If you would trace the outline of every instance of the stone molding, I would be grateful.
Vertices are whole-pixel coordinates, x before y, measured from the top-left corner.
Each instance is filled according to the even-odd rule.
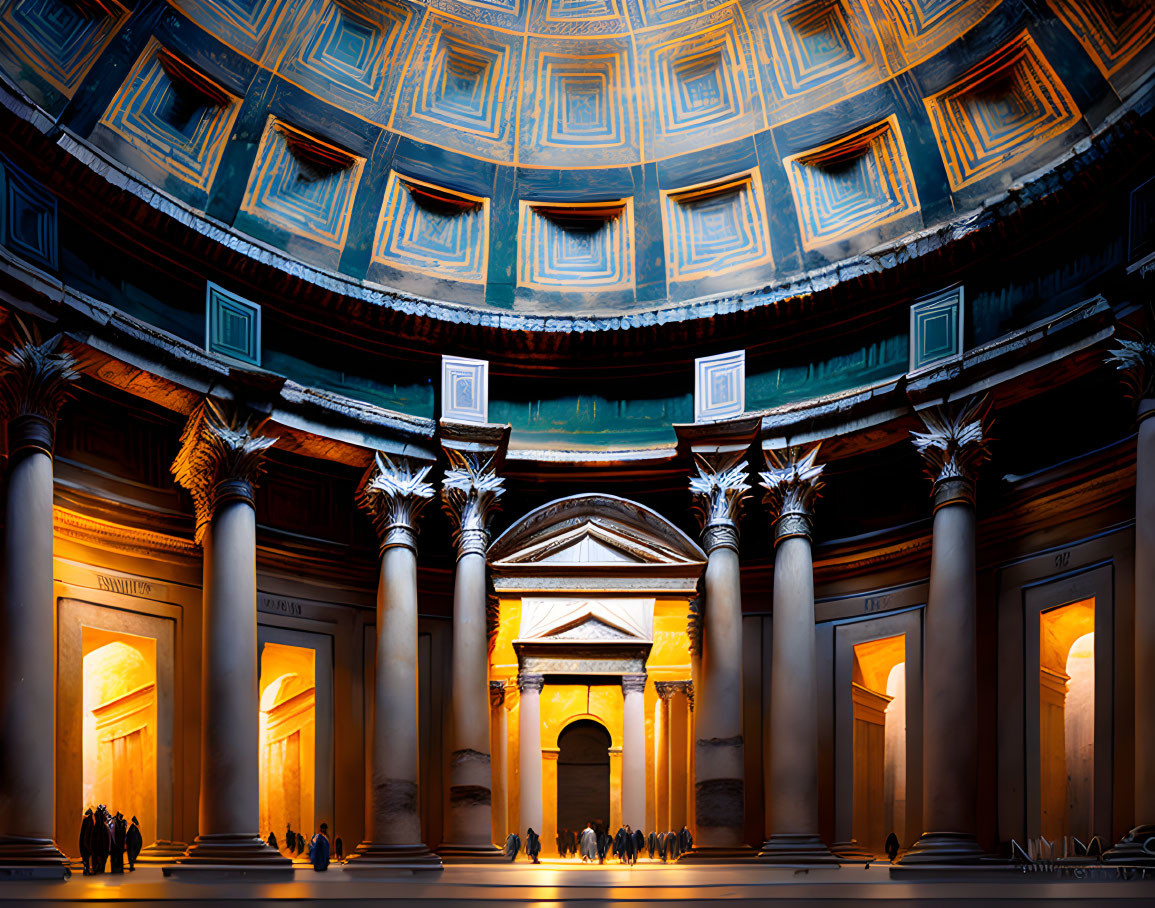
[[[623,695],[631,693],[644,693],[647,678],[647,674],[623,674],[621,681]]]
[[[70,385],[79,378],[75,358],[69,353],[58,349],[64,335],[58,334],[43,342],[17,318],[14,318],[17,339],[0,362],[0,404],[9,423],[7,432],[9,454],[38,450],[51,456],[54,443],[55,422],[61,408],[70,395]]]
[[[426,505],[434,496],[434,486],[425,480],[433,464],[420,464],[411,457],[393,457],[377,451],[374,465],[367,473],[357,493],[357,503],[369,513],[373,521],[382,551],[393,546],[404,546],[416,552],[417,522]]]
[[[693,694],[692,681],[686,680],[676,680],[674,681],[656,681],[654,686],[657,693],[660,698],[665,701],[669,700],[676,694],[680,692],[685,693],[690,703],[692,704]]]
[[[986,395],[969,398],[958,405],[941,405],[919,412],[928,432],[911,432],[913,443],[923,460],[925,470],[933,484],[932,496],[934,509],[953,502],[963,502],[973,506],[978,470],[990,457],[989,447],[990,403]]]
[[[799,536],[808,538],[812,535],[814,507],[824,483],[821,477],[825,465],[815,463],[821,445],[817,444],[807,450],[797,447],[776,450],[764,449],[764,455],[768,470],[760,473],[764,493],[763,500],[770,512],[774,531],[775,545],[783,539]]]
[[[175,482],[189,492],[193,500],[196,519],[195,541],[200,543],[218,505],[227,501],[243,501],[253,505],[253,492],[263,471],[265,452],[276,443],[277,437],[257,434],[264,417],[235,409],[210,398],[205,398],[189,417],[181,434],[179,452],[171,467]]]
[[[519,689],[523,694],[529,692],[540,693],[544,686],[545,679],[543,674],[524,671],[520,671],[517,680]]]

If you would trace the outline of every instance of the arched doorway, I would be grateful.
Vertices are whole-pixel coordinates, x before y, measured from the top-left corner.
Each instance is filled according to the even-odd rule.
[[[558,737],[559,749],[557,771],[557,830],[569,830],[580,831],[589,822],[599,823],[608,830],[610,811],[610,757],[611,736],[605,727],[594,720],[580,719],[568,725]]]

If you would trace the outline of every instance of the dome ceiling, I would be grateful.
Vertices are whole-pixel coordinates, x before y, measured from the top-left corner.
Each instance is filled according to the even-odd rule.
[[[168,7],[141,2],[134,10],[114,0],[8,0],[0,4],[0,63],[23,91],[72,130],[193,209],[319,268],[419,296],[477,307],[562,314],[636,311],[771,284],[948,220],[974,207],[1091,134],[1150,69],[1155,7],[1145,0],[746,0],[176,0]]]

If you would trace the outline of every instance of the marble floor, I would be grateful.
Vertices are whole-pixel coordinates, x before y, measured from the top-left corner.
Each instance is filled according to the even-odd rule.
[[[862,901],[872,906],[917,905],[952,908],[979,903],[998,905],[1092,905],[1109,904],[1155,906],[1155,873],[1148,879],[1065,878],[1010,869],[991,871],[943,870],[934,878],[893,872],[886,864],[805,871],[752,865],[673,866],[643,861],[634,867],[583,865],[572,860],[490,866],[448,866],[440,873],[367,879],[346,874],[335,864],[326,874],[298,867],[292,881],[264,882],[228,880],[196,881],[165,879],[157,866],[141,867],[132,875],[87,877],[77,874],[66,882],[0,882],[0,906],[31,904],[38,908],[96,902],[131,902],[134,906],[176,904],[181,908],[254,906],[286,900],[319,905],[394,904],[463,908],[467,905],[599,906],[634,906],[673,903],[677,906],[772,903],[778,908],[786,906],[841,906]]]

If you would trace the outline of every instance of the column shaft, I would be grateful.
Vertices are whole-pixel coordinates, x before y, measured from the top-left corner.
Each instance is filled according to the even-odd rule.
[[[622,806],[623,822],[633,830],[645,830],[646,798],[645,749],[644,675],[627,676],[623,678],[624,705],[623,709]]]
[[[1135,610],[1135,824],[1148,830],[1148,836],[1155,836],[1155,400],[1146,400],[1141,404],[1136,454],[1135,588],[1134,592]]]
[[[521,810],[519,834],[524,841],[527,829],[531,828],[540,835],[543,827],[542,764],[540,697],[543,681],[541,675],[527,675],[523,673],[519,681],[521,690],[519,712],[519,758],[520,778],[519,783]]]
[[[655,760],[654,785],[655,816],[654,833],[670,830],[671,761],[670,756],[670,699],[672,695],[668,693],[659,698],[658,717],[655,732]]]
[[[690,743],[690,715],[687,696],[679,696],[670,706],[669,767],[670,773],[670,809],[666,831],[679,832],[683,826],[689,826],[692,820],[689,815],[690,787],[687,781],[693,777]]]

